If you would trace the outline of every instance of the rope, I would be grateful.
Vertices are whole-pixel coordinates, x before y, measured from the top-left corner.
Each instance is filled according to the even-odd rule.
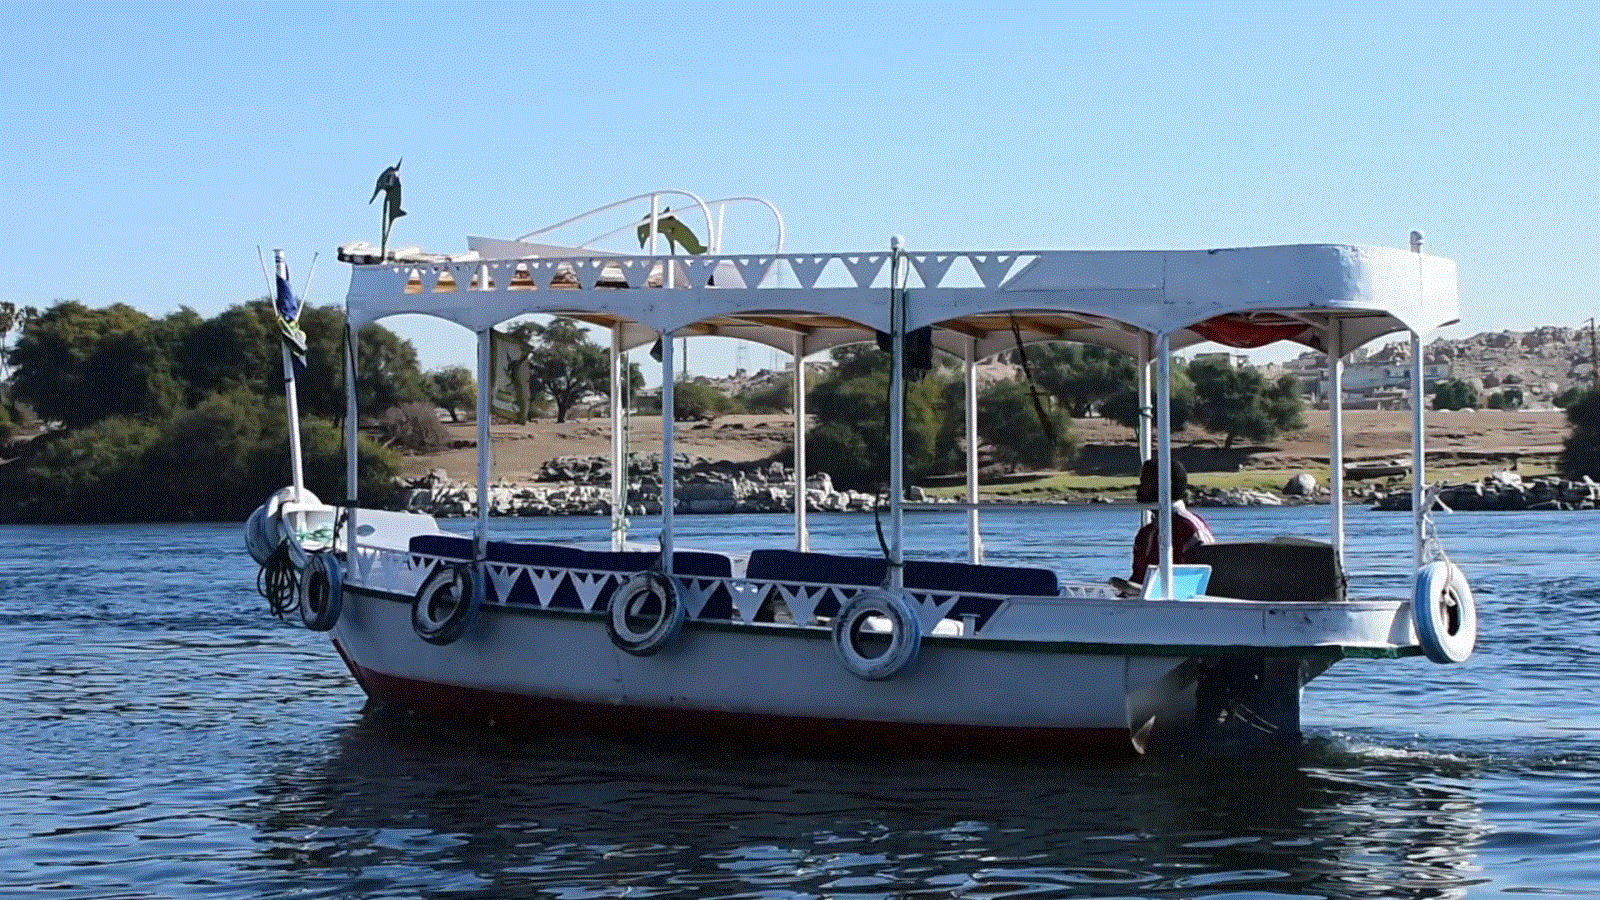
[[[285,538],[278,545],[258,572],[257,586],[259,593],[268,601],[270,612],[282,619],[293,612],[298,602],[299,573],[292,560],[289,549],[289,538]]]

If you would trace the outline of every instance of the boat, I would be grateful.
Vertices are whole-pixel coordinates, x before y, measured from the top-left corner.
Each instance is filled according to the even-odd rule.
[[[716,546],[678,546],[673,477],[662,477],[660,534],[635,541],[626,509],[626,466],[613,464],[610,541],[589,545],[503,539],[482,502],[470,534],[450,532],[431,516],[316,501],[297,480],[252,515],[248,544],[285,609],[323,633],[370,700],[440,722],[521,732],[572,730],[659,742],[915,753],[1165,754],[1283,746],[1302,741],[1301,700],[1306,685],[1338,661],[1423,657],[1443,665],[1467,660],[1476,644],[1477,612],[1465,574],[1446,554],[1428,513],[1415,513],[1411,541],[1390,550],[1414,575],[1400,592],[1350,584],[1343,502],[1342,410],[1331,408],[1332,498],[1326,535],[1208,545],[1180,564],[1171,552],[1172,483],[1162,474],[1156,516],[1164,550],[1135,597],[1121,596],[1100,571],[1075,572],[1069,547],[1053,567],[1011,565],[983,542],[976,459],[967,462],[965,559],[908,557],[901,428],[892,428],[883,552],[867,556],[817,552],[810,547],[806,503],[793,503],[794,539],[781,546],[748,546],[734,533]],[[841,252],[786,252],[779,213],[776,251],[727,254],[720,224],[728,204],[681,192],[650,192],[616,235],[639,227],[640,254],[542,242],[547,230],[512,239],[469,238],[466,252],[393,251],[356,241],[338,250],[351,273],[345,308],[351,329],[403,314],[431,315],[474,332],[478,347],[478,498],[490,495],[494,326],[533,314],[569,317],[610,332],[613,426],[624,414],[618,374],[625,351],[655,345],[661,357],[664,467],[674,466],[674,339],[707,334],[742,338],[804,357],[833,347],[885,337],[891,358],[890,419],[901,418],[909,335],[963,361],[970,410],[978,361],[1026,343],[1077,339],[1134,356],[1146,409],[1140,448],[1166,474],[1171,457],[1170,369],[1173,352],[1208,341],[1247,348],[1284,340],[1327,351],[1332,397],[1340,397],[1345,356],[1394,332],[1410,334],[1415,362],[1422,337],[1459,318],[1455,263],[1423,252],[1414,232],[1411,249],[1319,244],[1172,251],[968,250],[917,252],[895,237],[883,248]],[[704,254],[658,242],[670,197],[687,200],[669,214],[705,230]],[[1421,363],[1413,370],[1413,491],[1425,495]],[[805,491],[805,373],[796,366],[794,496]],[[625,458],[624,429],[613,427],[613,461]],[[345,417],[346,448],[357,446],[354,412]],[[967,414],[968,447],[977,447],[975,412]],[[351,449],[346,484],[360,483]]]

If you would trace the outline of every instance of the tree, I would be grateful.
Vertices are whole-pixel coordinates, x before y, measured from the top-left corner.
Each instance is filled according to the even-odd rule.
[[[1468,383],[1459,379],[1451,379],[1439,384],[1435,391],[1431,408],[1435,410],[1456,410],[1479,407],[1480,402],[1478,392]]]
[[[1060,399],[1070,414],[1080,418],[1099,411],[1104,402],[1118,392],[1137,385],[1137,364],[1132,358],[1109,348],[1075,342],[1051,342],[1031,346],[1026,349],[1030,365],[1040,385]],[[1129,391],[1136,395],[1136,386]]]
[[[1600,388],[1591,388],[1575,400],[1566,410],[1566,417],[1570,426],[1570,432],[1564,442],[1561,457],[1561,470],[1572,478],[1587,476],[1600,481]]]
[[[1185,367],[1175,362],[1170,368],[1169,410],[1171,432],[1184,431],[1192,415],[1196,400],[1194,383],[1189,377]],[[1098,406],[1099,413],[1106,418],[1131,429],[1138,429],[1140,414],[1140,402],[1137,381],[1120,385]],[[1155,402],[1155,393],[1152,389],[1151,403]],[[1152,417],[1151,428],[1156,425]]]
[[[1046,411],[1049,430],[1040,420],[1028,386],[1022,382],[1006,380],[990,384],[979,397],[978,412],[979,435],[993,448],[995,461],[1009,467],[1055,468],[1070,461],[1075,454],[1076,447],[1071,435],[1071,417],[1059,408]]]
[[[737,397],[749,413],[778,413],[790,411],[793,407],[793,374],[784,374],[769,383],[745,392]]]
[[[548,397],[556,409],[556,421],[565,422],[571,409],[588,395],[609,392],[609,360],[606,350],[593,342],[580,324],[573,319],[555,318],[545,325],[531,320],[512,326],[509,330],[531,346],[528,365],[530,394],[541,394]]]
[[[851,346],[834,349],[833,356],[836,364],[832,374],[818,383],[809,393],[809,405],[819,424],[808,434],[807,463],[814,471],[828,471],[841,487],[869,490],[887,482],[889,438],[888,419],[889,366],[888,355],[872,347]],[[907,384],[904,408],[904,464],[908,479],[918,478],[935,468],[944,420],[940,380],[931,377]]]
[[[435,405],[447,411],[453,423],[459,422],[458,410],[475,407],[477,391],[475,378],[470,370],[462,366],[451,366],[429,371],[426,375],[424,387],[428,397]]]
[[[1491,394],[1485,403],[1490,409],[1505,410],[1520,409],[1524,401],[1524,396],[1521,388],[1512,386]]]
[[[16,399],[27,402],[41,419],[60,422],[68,427],[81,427],[110,416],[157,416],[172,410],[183,398],[169,346],[158,324],[147,315],[122,303],[97,311],[75,301],[62,302],[29,320],[9,358],[15,369],[12,386]]]
[[[1219,361],[1203,360],[1190,363],[1189,375],[1194,384],[1196,400],[1194,419],[1207,430],[1225,435],[1224,447],[1230,449],[1238,436],[1261,443],[1282,433],[1303,428],[1302,407],[1294,377],[1285,375],[1270,384],[1256,367],[1234,366]]]
[[[729,408],[730,400],[713,386],[703,380],[675,381],[674,390],[674,416],[676,421],[713,420]]]

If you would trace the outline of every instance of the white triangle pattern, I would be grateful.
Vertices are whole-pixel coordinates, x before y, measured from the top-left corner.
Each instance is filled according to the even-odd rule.
[[[765,584],[738,580],[731,580],[728,584],[733,605],[743,623],[750,623],[758,610],[767,588]]]
[[[913,596],[918,601],[916,608],[920,620],[922,633],[926,635],[932,633],[934,628],[945,616],[960,598],[956,595],[950,595],[941,603],[932,595]]]
[[[656,260],[649,258],[629,258],[618,261],[629,287],[635,289],[642,289],[647,286],[650,273],[655,268]]]
[[[911,261],[925,287],[931,288],[938,287],[956,258],[954,254],[917,254],[911,256]]]
[[[767,256],[744,256],[734,258],[733,262],[747,288],[757,288],[761,286],[773,264],[773,257]]]
[[[504,604],[509,602],[516,583],[525,567],[511,565],[490,563],[486,565],[490,579],[494,584],[499,603]]]
[[[808,289],[814,287],[821,275],[833,258],[829,256],[790,256],[786,258],[801,287]]]
[[[539,605],[547,608],[553,600],[564,576],[564,570],[529,569],[529,578]]]
[[[680,599],[689,615],[698,618],[710,598],[714,593],[720,581],[719,579],[701,579],[678,576],[673,579],[677,587]]]
[[[865,254],[863,255],[846,255],[841,258],[855,280],[858,288],[870,288],[883,266],[883,262],[888,257],[884,254]]]
[[[713,257],[689,257],[676,260],[680,263],[692,287],[699,289],[706,288],[715,270],[718,260]]]
[[[365,548],[357,548],[357,569],[361,582],[365,583],[369,581],[370,573],[378,551]]]
[[[583,290],[594,290],[605,265],[606,260],[599,258],[572,259],[571,263]]]
[[[1017,254],[972,254],[967,257],[986,288],[994,289],[998,287],[1010,270],[1012,265],[1017,258]]]
[[[602,589],[614,576],[608,573],[600,573],[569,571],[568,576],[576,591],[583,609],[588,610],[593,610],[598,596]]]

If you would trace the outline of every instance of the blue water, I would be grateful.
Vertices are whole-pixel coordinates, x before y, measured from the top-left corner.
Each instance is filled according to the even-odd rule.
[[[1452,668],[1417,660],[1340,662],[1306,691],[1306,747],[1288,756],[1228,762],[1036,763],[806,759],[650,751],[559,735],[526,745],[362,712],[362,697],[325,638],[268,617],[236,525],[0,528],[0,898],[429,897],[1238,898],[1600,897],[1600,590],[1595,579],[1600,516],[1580,513],[1470,513],[1442,518],[1446,546],[1472,579],[1482,616],[1477,655]],[[1042,508],[989,513],[984,521],[991,560],[1054,566],[1068,554],[1086,560],[1078,575],[1123,574],[1133,521],[1126,509]],[[1410,560],[1377,553],[1406,543],[1410,516],[1350,511],[1351,575],[1404,591]],[[1325,508],[1205,510],[1223,539],[1325,534]],[[679,545],[786,543],[789,516],[682,517]],[[908,515],[914,553],[949,556],[965,553],[964,517],[941,512]],[[814,516],[816,548],[870,551],[876,544],[869,515]],[[602,539],[606,523],[595,518],[506,522],[507,530],[544,538]],[[653,538],[653,525],[636,521],[635,538]]]

